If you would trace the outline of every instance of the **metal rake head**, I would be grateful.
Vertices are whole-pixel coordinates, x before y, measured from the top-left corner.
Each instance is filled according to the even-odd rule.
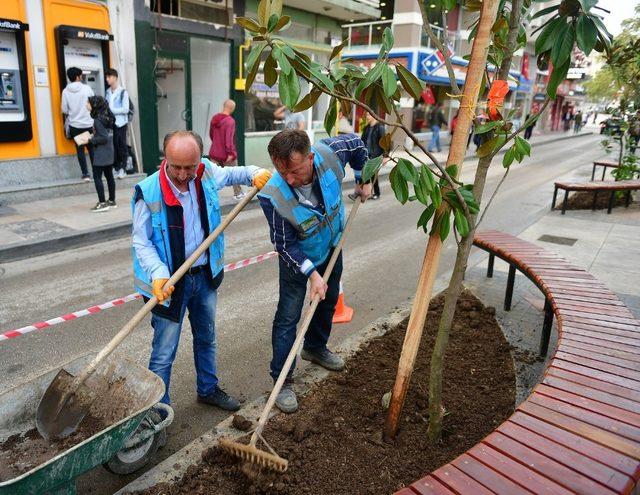
[[[224,450],[238,458],[255,465],[282,473],[286,471],[288,467],[288,461],[275,453],[270,453],[257,448],[255,445],[246,445],[223,438],[219,438],[219,446]]]

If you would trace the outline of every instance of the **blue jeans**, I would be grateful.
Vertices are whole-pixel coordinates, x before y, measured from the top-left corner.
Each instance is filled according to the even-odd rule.
[[[308,281],[306,276],[288,267],[283,260],[279,257],[279,300],[272,328],[272,345],[273,355],[270,367],[270,373],[274,380],[278,377],[296,338],[296,327],[300,319],[303,307],[309,307],[305,303]],[[335,308],[339,294],[339,286],[342,270],[342,254],[340,254],[328,282],[328,288],[325,299],[319,303],[312,319],[304,341],[303,347],[310,351],[325,349],[330,335]],[[324,264],[316,268],[319,274],[323,275],[331,255],[331,252]],[[287,377],[291,380],[295,364],[295,360]]]
[[[432,135],[430,143],[428,147],[428,151],[433,151],[434,147],[436,148],[439,153],[441,151],[440,138],[440,126],[434,125],[431,128]]]
[[[149,369],[160,377],[165,384],[165,393],[161,401],[166,404],[170,404],[169,392],[171,371],[178,347],[182,324],[187,308],[193,336],[193,348],[194,360],[197,378],[197,393],[201,396],[206,396],[214,392],[217,386],[216,363],[215,314],[216,310],[217,292],[212,289],[207,275],[203,270],[193,275],[187,274],[184,278],[184,293],[179,322],[175,322],[157,315],[153,313],[151,322],[154,332],[151,354],[149,364]]]

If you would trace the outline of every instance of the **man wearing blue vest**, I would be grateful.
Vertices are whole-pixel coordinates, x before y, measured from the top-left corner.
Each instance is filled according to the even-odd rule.
[[[160,304],[153,309],[151,322],[154,332],[149,368],[163,380],[166,386],[162,402],[168,404],[171,370],[178,346],[183,319],[188,308],[193,337],[193,349],[197,380],[197,401],[233,411],[240,408],[239,402],[219,388],[216,367],[215,317],[217,290],[223,280],[223,259],[224,243],[222,234],[197,261],[174,287],[162,290],[170,276],[221,222],[218,194],[219,189],[237,184],[264,186],[271,176],[269,171],[253,166],[221,168],[202,158],[203,147],[201,137],[190,131],[174,131],[165,137],[163,146],[165,158],[158,171],[136,185],[132,202],[133,218],[133,265],[136,290],[146,298],[157,297]]]
[[[305,338],[301,357],[333,371],[341,371],[345,365],[341,357],[326,349],[339,292],[339,286],[342,270],[342,256],[340,255],[326,285],[322,277],[332,253],[341,238],[345,220],[341,186],[345,173],[345,166],[348,162],[354,171],[356,182],[356,192],[364,201],[370,196],[371,184],[361,184],[361,172],[368,158],[367,150],[360,137],[354,134],[345,134],[322,140],[312,147],[306,132],[298,130],[283,130],[269,142],[268,151],[277,171],[259,193],[260,203],[269,224],[271,239],[279,255],[279,300],[272,328],[272,360],[270,366],[270,373],[275,382],[281,371],[296,337],[296,326],[300,319],[308,284],[311,299],[318,294],[321,298]],[[276,406],[285,413],[296,412],[298,405],[293,387],[293,366],[276,401]]]

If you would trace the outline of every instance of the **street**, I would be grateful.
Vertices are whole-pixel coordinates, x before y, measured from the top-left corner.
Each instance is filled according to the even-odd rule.
[[[346,301],[355,311],[353,322],[335,327],[331,338],[336,341],[406,302],[414,292],[427,237],[415,224],[421,209],[414,203],[401,206],[395,199],[386,178],[382,183],[382,198],[362,206],[345,248],[343,281]],[[125,238],[0,266],[3,300],[0,310],[1,332],[81,309],[133,292],[129,240]],[[271,323],[277,300],[277,259],[273,259],[228,273],[219,292],[217,312],[218,369],[223,388],[230,393],[249,400],[269,390],[271,383],[268,373]],[[596,134],[535,146],[524,164],[515,164],[481,226],[518,234],[542,216],[550,206],[554,180],[561,177],[590,177],[592,160],[603,156]],[[0,372],[4,378],[0,384],[0,392],[80,355],[97,352],[141,306],[137,301],[0,343]],[[225,418],[227,413],[195,402],[195,381],[189,324],[185,320],[184,333],[174,366],[171,392],[176,418],[169,430],[169,442],[155,460],[160,461]],[[266,222],[260,209],[252,209],[242,213],[225,234],[227,263],[271,251]],[[104,494],[112,492],[137,476],[119,477],[98,468],[79,479],[79,493]],[[121,346],[117,353],[146,366],[150,350],[151,330],[148,317]],[[499,155],[490,169],[485,195],[485,202],[504,173]],[[445,275],[455,255],[455,243],[452,235],[445,245],[439,273]],[[476,161],[464,163],[462,181],[472,181]]]

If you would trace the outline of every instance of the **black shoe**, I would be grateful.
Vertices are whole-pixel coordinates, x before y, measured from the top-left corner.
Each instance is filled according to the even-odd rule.
[[[349,193],[348,196],[348,198],[355,202],[355,201],[358,197],[358,195],[354,193]]]
[[[228,411],[235,411],[240,410],[241,406],[238,400],[228,394],[220,388],[216,386],[216,390],[211,394],[206,396],[202,396],[198,395],[197,401],[203,403],[215,406]]]

